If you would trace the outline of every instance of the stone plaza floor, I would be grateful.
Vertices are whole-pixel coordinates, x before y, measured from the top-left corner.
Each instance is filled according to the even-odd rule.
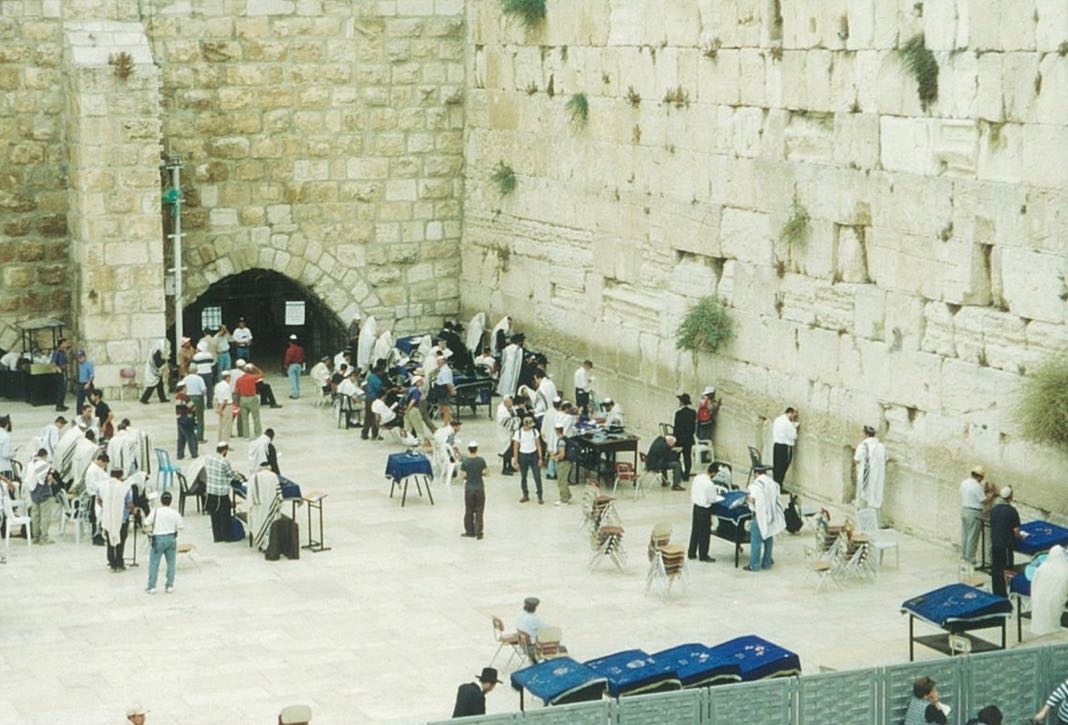
[[[448,718],[458,685],[473,678],[495,653],[490,617],[496,614],[511,628],[525,596],[540,596],[542,619],[561,628],[570,654],[581,661],[631,647],[653,652],[692,640],[712,644],[740,635],[757,634],[799,653],[805,673],[906,661],[908,621],[898,610],[903,599],[957,580],[957,553],[904,535],[898,569],[890,552],[875,583],[850,582],[815,593],[815,581],[806,578],[802,552],[811,534],[777,538],[774,570],[755,574],[734,568],[729,543],[712,538],[714,564],[690,562],[689,587],[664,599],[645,592],[646,548],[652,524],[665,519],[674,525],[673,542],[686,544],[689,532],[690,494],[655,489],[637,501],[619,496],[630,568],[623,575],[606,562],[589,572],[590,542],[580,526],[581,506],[555,507],[556,482],[546,480],[545,505],[519,504],[519,477],[501,477],[496,460],[487,455],[494,473],[488,481],[485,540],[462,539],[463,485],[433,485],[434,505],[410,491],[406,508],[390,496],[383,472],[387,454],[403,449],[395,441],[364,442],[357,431],[339,429],[330,409],[313,407],[307,379],[302,400],[288,400],[286,381],[271,379],[283,409],[263,411],[263,425],[275,428],[282,473],[308,490],[325,490],[326,553],[302,552],[300,561],[269,562],[242,543],[212,544],[209,519],[188,502],[182,542],[197,546],[192,558],[180,557],[175,594],[146,596],[148,541],[138,536],[137,567],[115,575],[106,569],[105,550],[84,540],[77,547],[70,532],[55,545],[27,547],[21,539],[12,540],[6,566],[0,567],[4,612],[0,626],[0,723],[120,723],[131,702],[148,707],[150,725],[201,723],[273,723],[280,707],[301,701],[313,706],[313,723],[405,723]],[[111,401],[117,419],[128,417],[175,456],[173,406]],[[12,414],[15,444],[28,444],[55,411],[3,401],[0,412]],[[496,449],[494,426],[466,410],[461,441],[480,440],[484,453]],[[507,650],[496,661],[506,682],[487,697],[488,713],[517,710],[519,696],[507,686]],[[247,443],[238,439],[231,455],[236,467],[245,471]],[[207,451],[214,449],[215,420],[209,421]],[[306,542],[307,515],[299,511],[301,535]],[[921,647],[917,658],[942,657]]]

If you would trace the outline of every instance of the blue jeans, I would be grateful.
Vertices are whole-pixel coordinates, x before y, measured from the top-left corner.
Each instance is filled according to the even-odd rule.
[[[762,567],[765,569],[770,569],[773,563],[772,556],[774,536],[764,540],[762,537],[755,516],[751,519],[750,558],[749,568],[756,572]],[[763,545],[763,557],[761,557],[761,551]]]
[[[540,501],[543,496],[542,484],[537,453],[518,453],[519,465],[521,476],[521,488],[524,497],[529,497],[527,482],[528,471],[532,471],[538,497]]]
[[[230,371],[233,366],[231,356],[229,351],[217,353],[216,362],[216,377],[220,379],[223,371]]]
[[[236,355],[238,359],[243,359],[246,363],[250,362],[250,347],[244,346],[236,346]]]
[[[171,589],[174,585],[176,561],[177,534],[172,534],[153,536],[150,553],[148,588],[152,589],[156,587],[161,556],[166,558],[167,568],[166,587]]]
[[[185,448],[188,446],[191,458],[196,458],[198,455],[198,447],[196,431],[196,424],[194,418],[187,416],[177,418],[177,457],[180,461],[185,455]]]
[[[290,398],[299,398],[300,394],[300,377],[302,373],[302,365],[298,363],[291,363],[287,369],[287,373],[290,385]]]

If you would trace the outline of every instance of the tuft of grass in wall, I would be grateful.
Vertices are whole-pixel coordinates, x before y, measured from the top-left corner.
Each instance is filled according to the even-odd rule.
[[[113,68],[113,72],[115,76],[122,80],[128,79],[133,72],[134,68],[134,62],[130,53],[124,51],[116,54],[109,55],[108,62]]]
[[[1005,147],[1005,141],[1003,131],[1007,123],[1003,121],[998,122],[993,122],[989,123],[989,144],[991,149],[999,150]]]
[[[1062,355],[1046,359],[1030,376],[1025,378],[1014,412],[1017,420],[1021,427],[1024,438],[1034,443],[1048,445],[1068,450],[1068,356]]]
[[[706,296],[698,300],[689,310],[676,331],[676,349],[715,353],[730,340],[733,334],[733,320],[728,307],[719,296]]]
[[[907,71],[916,80],[918,96],[923,110],[927,110],[938,99],[938,83],[939,67],[935,56],[925,45],[924,35],[922,33],[914,36],[898,49],[898,53]]]
[[[783,57],[783,50],[782,46],[773,46],[770,50],[770,56],[773,61],[781,61]]]
[[[703,45],[702,50],[702,55],[707,58],[714,60],[717,58],[719,50],[722,46],[722,40],[718,37],[714,37]]]
[[[569,115],[572,125],[577,129],[584,128],[587,124],[589,112],[589,105],[587,97],[584,93],[579,93],[572,96],[568,101],[565,107]]]
[[[1062,57],[1068,56],[1068,41],[1063,41],[1058,47],[1058,55]]]
[[[523,24],[526,30],[530,30],[536,27],[546,19],[546,0],[501,0],[502,9],[504,13],[517,19]]]
[[[682,109],[688,107],[690,102],[688,92],[680,85],[673,89],[669,89],[665,95],[663,103],[669,105],[674,105],[676,109]]]
[[[640,144],[642,136],[642,131],[640,125],[634,124],[632,131],[632,143],[636,145]]]
[[[635,90],[633,86],[628,86],[628,89],[625,95],[625,99],[628,104],[633,107],[636,108],[641,104],[641,96]]]
[[[792,203],[791,214],[780,231],[780,239],[792,245],[804,246],[808,239],[810,228],[810,217],[807,211],[800,201],[795,197]]]
[[[535,95],[539,90],[536,83],[532,79],[525,89],[528,96]]]
[[[517,183],[517,178],[513,168],[501,159],[495,167],[490,178],[499,193],[501,197],[511,194],[516,189]]]

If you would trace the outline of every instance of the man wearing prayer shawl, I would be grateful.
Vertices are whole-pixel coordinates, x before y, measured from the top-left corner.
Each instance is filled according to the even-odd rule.
[[[260,538],[261,530],[267,521],[270,508],[279,489],[280,483],[279,477],[272,471],[268,462],[265,458],[260,461],[258,468],[250,477],[247,484],[248,490],[247,495],[241,506],[247,511],[248,521],[248,528],[255,538]]]
[[[96,457],[99,449],[93,431],[85,431],[84,436],[76,441],[72,455],[71,478],[72,483],[71,490],[77,493],[81,492],[86,486],[85,478],[87,470]]]
[[[261,462],[267,461],[269,468],[276,474],[280,473],[277,460],[277,452],[273,442],[275,434],[274,429],[268,428],[263,435],[255,439],[250,443],[248,451],[248,469],[250,477],[258,470]]]
[[[73,468],[73,458],[77,442],[84,437],[85,432],[76,425],[72,425],[61,434],[61,435],[53,450],[52,461],[54,469],[65,483],[70,483],[74,481]]]
[[[507,316],[500,320],[491,332],[489,343],[493,354],[500,355],[507,344],[507,339],[510,332],[510,328],[511,318]]]
[[[113,572],[124,571],[124,547],[132,505],[132,492],[128,483],[120,479],[121,472],[115,470],[103,483],[97,497],[101,510],[101,527],[107,543],[107,557],[108,563]],[[99,458],[106,464],[108,463],[106,455]]]
[[[760,475],[749,485],[747,499],[754,516],[751,521],[750,563],[743,568],[747,571],[758,572],[761,568],[770,569],[773,564],[772,554],[774,537],[785,530],[785,517],[779,501],[780,490],[779,485],[768,473],[773,468],[769,466],[760,466],[755,469]]]
[[[1057,545],[1051,549],[1046,559],[1036,569],[1031,586],[1031,632],[1036,636],[1061,631],[1061,618],[1068,600],[1068,553],[1063,546]]]
[[[517,389],[524,356],[523,344],[525,340],[522,334],[517,334],[512,338],[512,342],[502,351],[501,370],[497,390],[498,394],[502,396],[514,396]]]
[[[108,443],[107,452],[114,468],[123,471],[124,476],[128,476],[139,470],[139,439],[135,431],[130,428],[130,423],[128,419],[123,419],[119,424],[117,431]]]
[[[854,459],[856,466],[856,507],[880,509],[882,503],[885,483],[886,447],[878,439],[874,428],[866,425],[863,430],[865,437],[855,450]]]
[[[497,408],[496,414],[497,432],[497,441],[499,454],[503,459],[502,475],[512,475],[516,472],[512,464],[512,443],[513,437],[520,424],[520,419],[515,409],[512,396],[504,396]]]

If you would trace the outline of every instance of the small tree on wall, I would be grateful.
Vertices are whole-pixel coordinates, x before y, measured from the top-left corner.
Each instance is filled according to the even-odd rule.
[[[1032,374],[1025,379],[1015,412],[1017,419],[1021,426],[1024,438],[1034,443],[1048,445],[1068,451],[1068,356],[1059,356],[1047,360]]]
[[[917,82],[917,92],[922,108],[925,112],[938,99],[938,86],[939,66],[933,53],[926,47],[924,35],[918,34],[906,42],[898,51],[905,67]]]
[[[546,0],[501,0],[502,9],[505,14],[518,18],[527,30],[531,30],[546,19]]]
[[[731,339],[733,331],[733,322],[728,308],[718,296],[707,296],[700,299],[691,307],[677,329],[676,336],[676,348],[682,350],[701,351],[715,353]]]

